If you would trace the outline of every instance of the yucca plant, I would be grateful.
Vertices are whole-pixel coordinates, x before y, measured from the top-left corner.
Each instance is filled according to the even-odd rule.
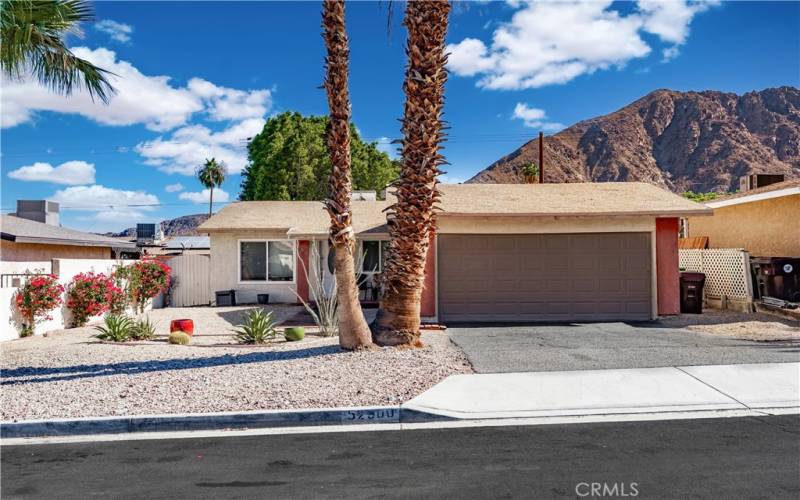
[[[98,331],[96,338],[103,340],[115,342],[124,342],[130,340],[135,325],[132,319],[123,315],[106,315],[104,325],[95,326],[94,329]]]
[[[262,309],[258,308],[248,312],[243,323],[235,330],[235,338],[239,343],[248,344],[261,344],[278,336],[277,323],[273,317],[272,312],[266,312]]]
[[[150,340],[155,336],[156,330],[155,324],[150,321],[149,317],[146,316],[136,320],[133,323],[130,336],[132,340]]]

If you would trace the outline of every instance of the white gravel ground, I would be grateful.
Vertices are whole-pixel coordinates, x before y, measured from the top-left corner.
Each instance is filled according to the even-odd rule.
[[[92,328],[71,329],[40,337],[22,339],[2,344],[0,358],[1,377],[0,412],[4,421],[8,420],[268,409],[312,408],[395,404],[408,400],[454,373],[471,373],[472,369],[461,350],[451,343],[444,332],[423,333],[425,347],[416,349],[381,348],[363,352],[345,352],[338,348],[338,338],[325,338],[309,335],[301,342],[280,342],[258,347],[232,345],[229,319],[248,307],[167,309],[151,312],[155,320],[166,325],[174,317],[194,318],[197,332],[192,346],[178,346],[165,343],[167,326],[159,326],[159,337],[153,341],[121,344],[103,343],[94,338]],[[275,312],[285,320],[300,309],[287,307]]]
[[[761,341],[787,341],[800,340],[800,322],[786,319],[776,315],[764,313],[744,313],[726,310],[704,309],[702,314],[698,315],[688,314],[672,317],[662,318],[658,321],[667,326],[677,327],[722,337],[744,340]]]

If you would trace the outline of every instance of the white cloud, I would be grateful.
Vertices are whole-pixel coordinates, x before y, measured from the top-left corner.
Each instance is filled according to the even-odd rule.
[[[75,160],[65,162],[55,167],[48,163],[44,162],[37,162],[31,165],[21,167],[8,173],[8,177],[18,180],[25,181],[33,181],[48,182],[58,184],[72,185],[91,184],[95,182],[95,174],[96,172],[94,164],[88,163],[84,161]]]
[[[532,108],[524,103],[517,103],[512,114],[512,119],[521,119],[526,127],[541,129],[547,131],[553,131],[563,129],[564,125],[560,123],[546,121],[547,116],[544,110],[537,108]]]
[[[138,144],[135,150],[146,159],[146,163],[168,173],[177,173],[185,175],[194,175],[195,171],[208,158],[214,158],[225,163],[231,175],[240,173],[247,163],[246,149],[247,139],[259,133],[262,129],[265,122],[264,118],[250,118],[234,124],[218,132],[214,132],[202,125],[191,125],[178,129],[168,137],[161,137]]]
[[[209,201],[210,193],[210,189],[204,189],[199,192],[184,192],[179,194],[179,199],[191,201],[199,204],[203,203],[207,204]],[[219,188],[214,190],[214,202],[227,202],[229,199],[229,194],[225,191]]]
[[[712,2],[679,1],[659,2],[641,0],[636,11],[625,15],[612,8],[612,0],[586,2],[549,2],[521,3],[511,6],[517,8],[510,21],[502,24],[495,30],[489,45],[475,38],[467,38],[458,43],[448,45],[450,70],[461,76],[480,76],[478,86],[493,89],[525,89],[565,83],[581,75],[615,67],[622,67],[630,60],[644,57],[651,53],[651,47],[640,37],[643,32],[655,34],[662,41],[676,47],[685,43],[693,16],[711,6]]]
[[[165,186],[165,191],[170,193],[177,192],[184,190],[186,188],[180,183],[175,183]]]
[[[133,27],[128,24],[122,23],[108,19],[106,19],[98,22],[94,25],[95,29],[109,35],[112,40],[122,43],[126,43],[130,42],[133,31]]]
[[[399,144],[393,143],[393,139],[386,137],[380,137],[376,142],[376,148],[381,151],[387,154],[390,158],[394,159],[398,158],[399,154]]]
[[[109,188],[99,185],[91,185],[89,186],[74,186],[57,191],[47,199],[60,202],[62,210],[70,210],[96,212],[105,212],[134,211],[141,212],[154,210],[156,205],[160,203],[158,197],[143,191],[134,191]]]
[[[129,62],[117,59],[115,52],[105,48],[90,49],[85,47],[72,48],[75,54],[115,74],[109,76],[109,81],[118,90],[108,105],[92,101],[87,92],[79,91],[68,97],[58,95],[43,87],[30,78],[21,81],[2,79],[2,127],[11,127],[31,121],[38,111],[47,111],[78,114],[104,125],[120,126],[143,124],[150,130],[165,132],[187,124],[194,114],[205,111],[207,118],[215,121],[240,120],[264,116],[272,104],[270,90],[264,89],[245,91],[218,86],[201,79],[191,79],[186,87],[172,86],[169,76],[149,76],[142,73]]]

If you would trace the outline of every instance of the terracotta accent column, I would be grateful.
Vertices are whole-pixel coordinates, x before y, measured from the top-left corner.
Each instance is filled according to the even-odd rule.
[[[656,218],[656,254],[658,315],[672,315],[680,313],[679,266],[678,240],[679,228],[679,218]]]
[[[310,242],[307,240],[302,240],[298,242],[296,270],[297,281],[296,284],[298,294],[305,302],[309,302],[309,286],[308,277],[305,271],[311,269],[309,264],[310,246]]]
[[[420,317],[434,317],[436,313],[436,233],[432,232],[430,238],[430,243],[426,258],[425,269],[425,277],[421,299]]]

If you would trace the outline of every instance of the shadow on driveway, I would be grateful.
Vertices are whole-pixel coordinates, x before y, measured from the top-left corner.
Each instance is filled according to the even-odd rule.
[[[778,362],[800,362],[800,342],[757,342],[718,337],[677,328],[671,328],[655,322],[625,323],[499,324],[450,324],[446,334],[463,350],[478,373],[603,369]]]

